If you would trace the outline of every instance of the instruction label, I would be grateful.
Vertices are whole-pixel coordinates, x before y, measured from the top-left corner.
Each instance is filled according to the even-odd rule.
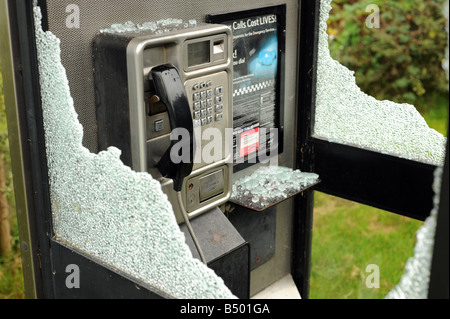
[[[240,162],[256,157],[258,150],[264,151],[267,145],[271,144],[271,138],[268,132],[277,126],[276,92],[278,69],[278,46],[278,26],[276,13],[244,18],[225,22],[233,31],[233,121],[233,142],[234,160]],[[264,145],[260,144],[262,131],[267,133]]]

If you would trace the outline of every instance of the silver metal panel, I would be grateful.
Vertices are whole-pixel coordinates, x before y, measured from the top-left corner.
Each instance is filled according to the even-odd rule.
[[[231,89],[232,85],[232,64],[231,55],[228,51],[232,45],[232,37],[231,30],[223,25],[204,24],[195,28],[169,32],[159,35],[137,36],[130,41],[127,46],[127,67],[130,113],[131,140],[132,168],[137,171],[150,171],[155,178],[157,174],[147,160],[148,155],[150,159],[150,163],[154,162],[153,157],[160,154],[160,146],[155,147],[155,152],[146,151],[146,147],[150,148],[156,143],[160,143],[163,138],[157,138],[153,140],[147,140],[148,127],[146,128],[147,121],[145,116],[144,81],[153,65],[145,65],[144,52],[158,48],[165,48],[157,51],[167,52],[164,63],[171,63],[178,67],[181,76],[187,89],[187,96],[190,101],[191,113],[194,111],[192,97],[194,93],[193,88],[194,84],[211,82],[225,89],[222,96],[224,108],[222,112],[223,117],[220,121],[214,120],[208,126],[224,132],[227,127],[231,127],[232,111],[231,103],[232,99]],[[202,198],[201,193],[197,192],[197,198],[190,201],[187,197],[194,198],[194,192],[189,192],[186,186],[187,182],[183,182],[182,196],[190,218],[202,213],[227,201],[231,193],[232,167],[232,152],[225,147],[225,134],[221,133],[222,142],[221,157],[214,162],[206,162],[202,155],[204,146],[202,141],[197,140],[196,144],[202,147],[197,147],[192,173],[189,177],[189,183],[200,184],[195,182],[195,176],[201,174],[215,172],[218,167],[229,166],[221,171],[222,175],[222,187],[215,197]],[[192,67],[188,67],[186,51],[188,43],[207,41],[212,56],[213,44],[216,40],[220,40],[227,50],[220,58],[202,65]],[[171,202],[178,221],[182,222],[181,213],[176,202]],[[194,128],[196,139],[203,134],[204,127]],[[170,196],[170,189],[164,188],[165,192]],[[197,155],[202,158],[197,159]]]
[[[201,76],[205,76],[205,80],[213,80],[226,87],[232,88],[231,76],[226,76],[232,72],[231,56],[226,56],[220,61],[208,63],[208,66],[191,68],[184,70],[188,64],[185,50],[186,42],[217,38],[228,41],[227,45],[232,46],[231,32],[226,26],[208,24],[191,30],[183,30],[178,33],[172,32],[166,34],[137,37],[131,40],[127,47],[127,56],[130,115],[130,126],[134,128],[130,133],[131,137],[132,168],[137,171],[146,171],[151,168],[147,164],[146,142],[147,138],[146,121],[143,117],[145,113],[144,96],[144,80],[146,69],[144,65],[144,51],[156,48],[165,48],[164,51],[173,51],[166,54],[166,63],[171,63],[178,67],[181,76],[187,88],[188,97],[192,97],[192,87],[194,83],[202,80]],[[227,114],[222,121],[213,123],[213,128],[224,129],[231,126],[232,107],[225,107]],[[231,152],[225,153],[223,148],[223,160],[213,166],[216,166],[231,162]],[[223,105],[227,106],[232,97],[231,88],[225,93]],[[206,164],[196,161],[193,168],[193,172]],[[194,101],[189,101],[191,108]],[[202,132],[198,128],[196,134]]]

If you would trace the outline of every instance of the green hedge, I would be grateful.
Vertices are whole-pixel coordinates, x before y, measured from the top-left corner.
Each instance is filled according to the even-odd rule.
[[[363,91],[379,99],[388,99],[400,102],[415,103],[419,97],[431,92],[442,94],[447,92],[448,83],[442,67],[447,43],[447,35],[445,31],[445,20],[442,9],[444,0],[390,1],[371,0],[367,1],[343,0],[333,0],[328,25],[328,32],[330,36],[330,50],[333,57],[355,72],[357,83]],[[370,28],[366,26],[366,20],[372,12],[365,12],[368,4],[376,4],[379,9],[380,23],[379,28]]]

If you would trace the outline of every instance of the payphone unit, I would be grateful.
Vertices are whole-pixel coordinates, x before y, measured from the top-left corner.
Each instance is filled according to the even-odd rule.
[[[96,37],[93,48],[95,69],[96,103],[100,150],[114,145],[122,150],[121,160],[135,171],[148,172],[159,181],[172,204],[178,223],[183,223],[183,208],[190,219],[226,202],[231,194],[232,170],[231,150],[226,144],[225,129],[232,126],[232,39],[231,30],[223,25],[206,24],[180,30],[150,34],[143,32],[119,33],[101,33]]]

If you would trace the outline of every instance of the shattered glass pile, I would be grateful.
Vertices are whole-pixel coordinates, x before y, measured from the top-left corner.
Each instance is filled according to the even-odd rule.
[[[70,92],[66,72],[61,63],[60,50],[60,40],[52,33],[43,31],[41,25],[41,12],[39,6],[34,8],[36,39],[48,165],[53,224],[56,238],[119,270],[175,298],[236,298],[220,278],[199,260],[194,258],[177,223],[171,206],[159,183],[146,173],[138,173],[123,164],[119,158],[121,153],[117,148],[111,147],[97,154],[91,153],[82,144],[83,129],[79,121]]]
[[[102,33],[116,33],[133,32],[150,31],[156,34],[160,34],[171,31],[181,29],[191,28],[197,26],[197,20],[190,20],[187,22],[185,22],[181,19],[167,18],[169,19],[165,19],[159,20],[155,22],[147,22],[140,24],[136,24],[131,21],[128,21],[122,24],[114,24],[107,28],[100,31]]]
[[[233,183],[232,189],[232,193],[230,201],[255,210],[262,210],[278,202],[298,193],[312,185],[316,184],[319,180],[319,175],[313,173],[303,172],[289,168],[280,166],[274,166],[264,166],[259,168],[250,175],[241,178]]]
[[[328,45],[327,22],[331,8],[331,0],[321,0],[317,72],[317,87],[314,132],[315,137],[333,142],[350,145],[413,160],[435,163],[442,163],[444,159],[446,138],[435,130],[428,127],[426,122],[413,105],[395,103],[391,101],[379,101],[363,92],[357,86],[353,71],[351,71],[331,57]]]

